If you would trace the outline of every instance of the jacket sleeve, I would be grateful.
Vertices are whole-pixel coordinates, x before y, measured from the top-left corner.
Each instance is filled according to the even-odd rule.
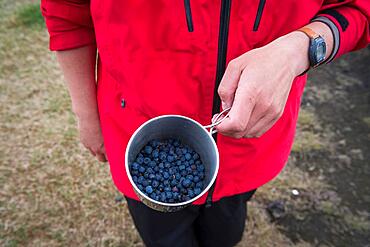
[[[90,0],[41,0],[41,12],[44,17],[50,37],[50,50],[63,50],[72,49],[92,44],[95,44],[95,36],[93,24],[90,11]]]
[[[348,52],[362,48],[370,43],[370,29],[369,25],[370,21],[370,0],[325,0],[323,5],[319,13],[313,20],[323,21],[331,28],[334,34],[334,49],[332,54],[328,60],[328,62],[334,58],[336,58]]]

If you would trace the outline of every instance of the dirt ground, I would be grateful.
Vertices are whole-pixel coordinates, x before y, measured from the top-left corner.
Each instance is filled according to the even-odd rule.
[[[129,216],[125,202],[112,183],[108,166],[92,159],[79,143],[75,119],[71,111],[70,101],[54,56],[48,49],[48,37],[39,14],[37,3],[30,1],[12,1],[0,0],[0,218],[0,246],[143,246]],[[260,188],[248,206],[248,218],[244,237],[239,246],[370,246],[370,149],[370,49],[366,48],[337,60],[310,73],[302,104],[294,147],[289,162],[281,174],[270,183]]]

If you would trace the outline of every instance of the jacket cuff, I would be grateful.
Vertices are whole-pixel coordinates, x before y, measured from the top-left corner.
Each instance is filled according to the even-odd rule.
[[[329,25],[330,28],[333,28],[330,22],[335,25],[339,33],[338,49],[334,55],[334,57],[330,56],[331,60],[339,57],[344,54],[349,52],[355,50],[365,47],[369,42],[369,35],[368,22],[364,14],[357,9],[344,6],[331,9],[327,9],[320,12],[316,18],[325,18],[327,21],[325,23]],[[335,35],[335,31],[332,33]],[[336,29],[334,28],[332,31]]]
[[[339,49],[340,43],[340,33],[337,26],[335,25],[333,21],[328,18],[324,16],[317,16],[310,21],[313,22],[321,22],[325,24],[329,27],[332,32],[333,36],[333,48],[332,52],[326,60],[325,63],[328,63],[332,61],[337,54]]]
[[[96,43],[95,40],[95,35],[94,31],[89,29],[83,28],[78,28],[78,29],[66,31],[67,32],[63,32],[56,34],[50,35],[50,39],[49,46],[50,50],[55,51],[59,51],[78,48],[89,45],[92,45]]]

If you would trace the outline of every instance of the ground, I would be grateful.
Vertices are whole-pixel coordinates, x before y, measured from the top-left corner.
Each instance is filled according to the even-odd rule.
[[[0,186],[0,246],[143,246],[129,216],[125,202],[112,183],[108,166],[97,162],[79,145],[75,119],[71,111],[70,101],[54,56],[47,48],[47,36],[36,2],[23,0],[12,1],[0,0]],[[239,246],[370,246],[370,187],[369,182],[370,168],[369,164],[370,156],[370,49],[366,48],[311,72],[302,103],[295,143],[288,165],[277,178],[260,189],[248,206],[249,215],[244,236]]]

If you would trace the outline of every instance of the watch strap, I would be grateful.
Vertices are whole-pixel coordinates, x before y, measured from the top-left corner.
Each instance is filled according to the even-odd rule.
[[[310,28],[306,27],[303,27],[297,30],[300,31],[306,34],[309,38],[314,39],[318,38],[320,36]]]

